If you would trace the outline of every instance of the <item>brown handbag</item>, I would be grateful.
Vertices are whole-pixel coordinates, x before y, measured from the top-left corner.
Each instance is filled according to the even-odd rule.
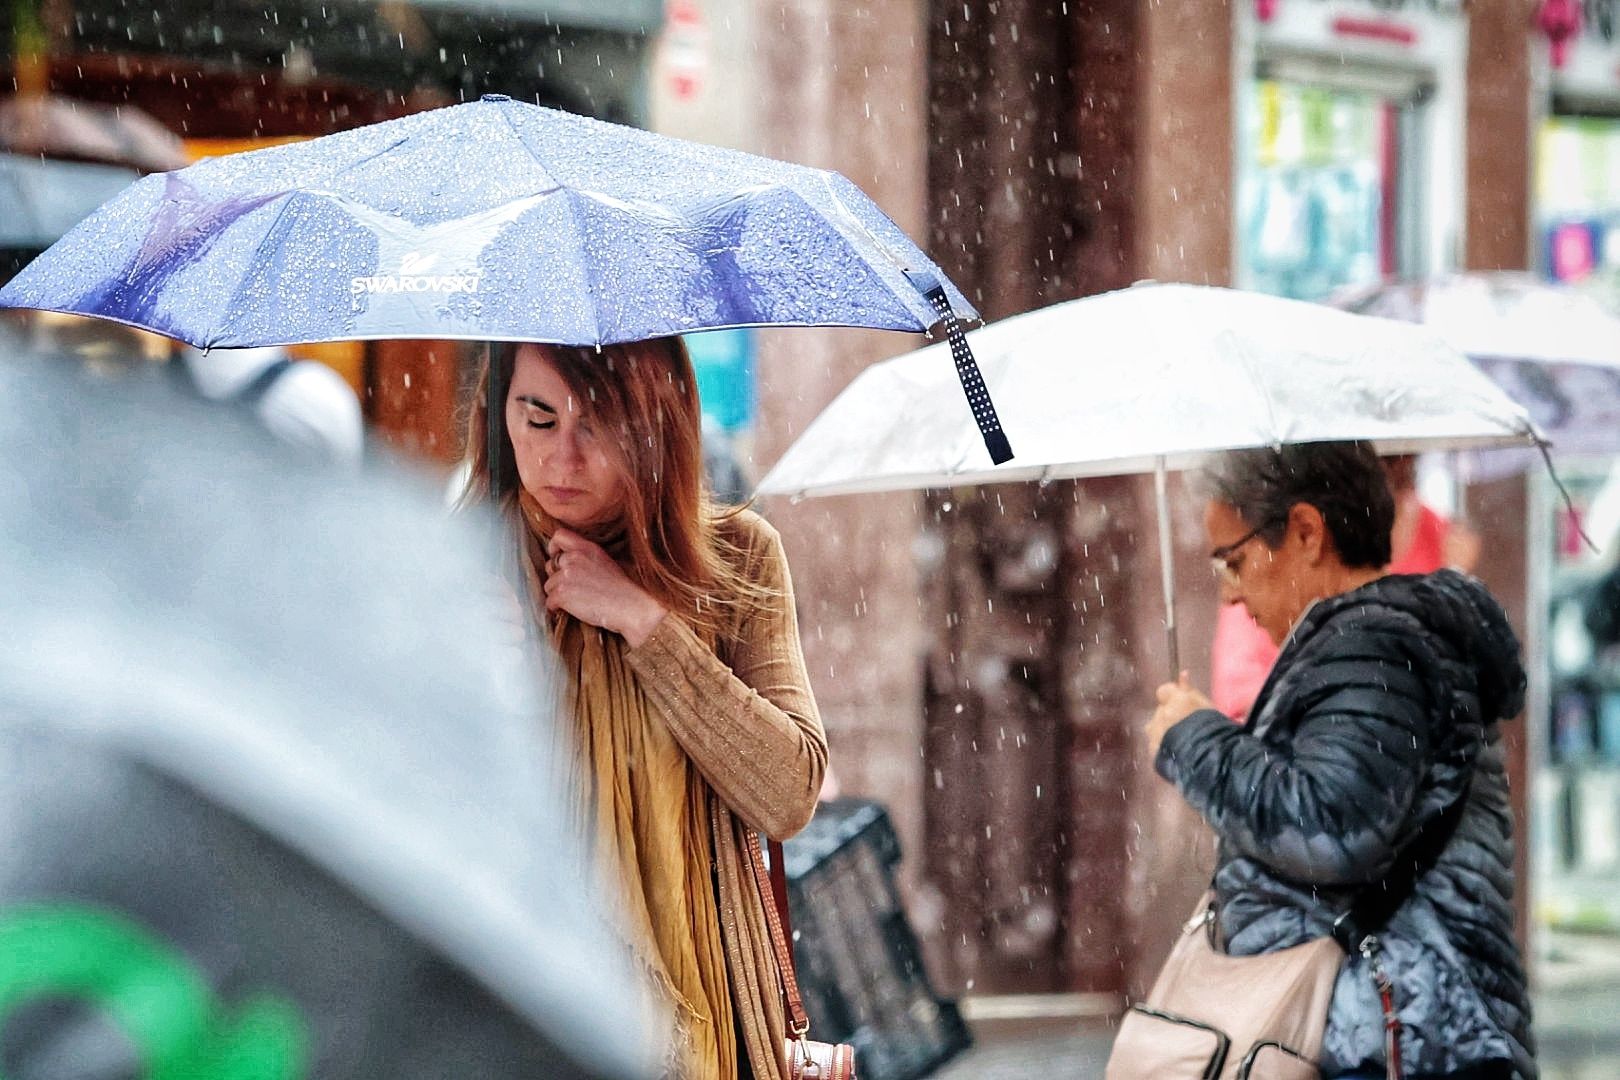
[[[855,1080],[855,1060],[853,1046],[808,1040],[809,1022],[800,996],[790,944],[790,921],[782,846],[774,841],[770,842],[771,864],[767,872],[758,834],[750,830],[747,834],[747,857],[761,896],[767,924],[781,977],[789,1032],[784,1049],[788,1080]]]

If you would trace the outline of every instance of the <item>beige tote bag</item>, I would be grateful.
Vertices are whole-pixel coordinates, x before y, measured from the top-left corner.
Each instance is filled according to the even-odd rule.
[[[1254,956],[1231,957],[1216,946],[1213,896],[1207,894],[1184,928],[1146,1000],[1131,1006],[1121,1024],[1106,1071],[1106,1080],[1315,1080],[1333,987],[1345,958],[1343,948],[1329,936],[1283,950]]]

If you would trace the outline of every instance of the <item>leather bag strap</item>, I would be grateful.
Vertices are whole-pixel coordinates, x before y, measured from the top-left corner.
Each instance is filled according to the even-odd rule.
[[[747,856],[763,905],[765,916],[781,978],[790,1032],[797,1039],[804,1039],[810,1028],[798,986],[791,947],[784,861],[780,844],[771,841],[771,869],[767,871],[758,833],[747,830]]]
[[[1383,878],[1362,888],[1349,909],[1333,923],[1333,935],[1347,952],[1353,955],[1367,936],[1380,933],[1397,911],[1413,893],[1418,880],[1436,865],[1455,834],[1466,812],[1472,787],[1472,776],[1460,794],[1400,852]]]
[[[769,862],[771,890],[778,913],[784,937],[790,944],[793,939],[792,923],[788,892],[783,845],[779,841],[769,840],[767,847]]]

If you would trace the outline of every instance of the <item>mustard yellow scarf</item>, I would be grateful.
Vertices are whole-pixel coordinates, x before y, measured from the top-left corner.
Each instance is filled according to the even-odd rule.
[[[543,587],[547,540],[557,526],[525,491],[521,495],[523,565],[536,613],[549,629],[571,683],[575,723],[572,759],[575,793],[605,886],[623,902],[620,917],[630,948],[668,999],[677,1025],[668,1066],[682,1080],[737,1080],[738,1053],[713,876],[708,785],[663,722],[656,717],[624,655],[627,647],[622,636],[584,624],[563,612],[545,613]],[[614,556],[622,554],[623,536],[591,536]]]

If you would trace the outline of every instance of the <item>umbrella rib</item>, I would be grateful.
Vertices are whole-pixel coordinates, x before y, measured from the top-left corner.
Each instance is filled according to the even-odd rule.
[[[411,136],[401,136],[375,151],[348,162],[321,177],[320,184],[329,184],[347,173],[387,154],[409,140]],[[314,193],[320,191],[307,182],[287,190]]]
[[[858,252],[862,240],[876,250],[886,262],[902,274],[909,268],[854,214],[839,196],[833,182],[834,173],[828,170],[818,170],[818,176],[827,194],[839,212],[837,216],[816,212],[826,221]],[[922,298],[915,290],[902,294],[881,274],[876,274],[878,279],[902,307],[911,314],[911,305],[908,301]],[[927,333],[933,324],[918,318],[920,332]],[[813,210],[817,209],[796,190],[789,187],[790,191]],[[858,233],[849,229],[839,216],[853,222]]]
[[[274,220],[254,248],[252,256],[242,274],[228,295],[228,301],[221,310],[220,319],[227,318],[237,297],[256,266],[260,265],[265,243],[275,232],[295,195],[313,193],[318,190],[307,184],[287,189],[277,196],[283,200]],[[390,142],[384,147],[349,162],[322,177],[320,183],[327,184],[349,172],[391,151],[406,141],[409,137],[401,137]],[[213,347],[219,331],[217,323],[213,332],[209,333],[203,346],[205,351]]]
[[[562,186],[556,179],[554,171],[548,162],[542,158],[537,150],[529,144],[527,140],[513,122],[505,109],[500,109],[499,114],[502,120],[521,148],[531,159],[545,171],[549,179],[558,186]]]
[[[576,242],[580,252],[580,265],[585,278],[590,301],[590,311],[593,324],[593,337],[598,347],[603,343],[602,316],[599,304],[597,283],[593,266],[587,247],[583,218],[577,199],[577,192],[559,180],[551,166],[527,140],[513,122],[506,109],[502,108],[498,113],[521,149],[544,171],[554,190],[562,192],[568,200],[568,204],[576,226]]]
[[[223,321],[229,318],[230,312],[234,309],[236,300],[248,280],[261,263],[261,257],[268,239],[275,234],[295,195],[302,193],[301,189],[290,189],[280,194],[281,204],[274,219],[254,247],[251,257],[247,260],[242,273],[229,293],[225,303],[221,308],[214,327],[206,337],[202,347],[205,352],[213,348],[220,332]]]
[[[599,348],[603,343],[603,322],[594,263],[589,254],[583,213],[579,203],[580,195],[571,188],[559,186],[559,190],[563,192],[575,221],[576,242],[580,251],[580,263],[589,296],[595,343]]]
[[[1273,444],[1279,444],[1284,440],[1278,420],[1278,414],[1269,387],[1252,359],[1248,347],[1238,335],[1231,333],[1230,338],[1234,344],[1238,360],[1248,374],[1250,383],[1256,388],[1261,403],[1265,409],[1267,422]]]
[[[853,222],[860,234],[892,265],[898,270],[903,271],[909,269],[867,226],[858,216],[854,214],[839,196],[832,181],[832,175],[827,171],[820,171],[819,178],[829,197],[842,216]],[[834,221],[834,225],[841,233],[845,232],[842,222]]]

